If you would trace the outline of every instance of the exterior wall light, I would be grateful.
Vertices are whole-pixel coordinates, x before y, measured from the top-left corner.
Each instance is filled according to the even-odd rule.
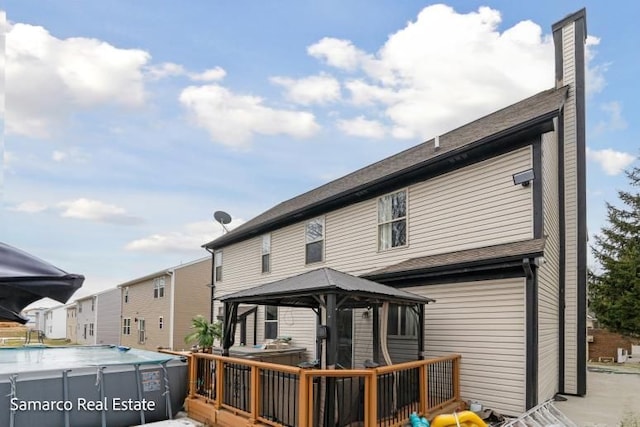
[[[525,187],[529,186],[530,182],[534,180],[534,178],[535,178],[533,169],[529,169],[524,171],[513,174],[513,179],[514,185],[521,185]]]

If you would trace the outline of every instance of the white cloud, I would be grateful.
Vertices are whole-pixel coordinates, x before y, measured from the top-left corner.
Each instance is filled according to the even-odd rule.
[[[190,73],[189,75],[192,80],[197,81],[220,81],[226,76],[226,72],[223,68],[219,67],[214,67],[216,68],[206,70],[201,73]]]
[[[306,49],[310,55],[339,70],[350,72],[345,85],[353,105],[379,108],[391,126],[391,134],[397,138],[426,139],[445,132],[497,109],[554,86],[554,49],[552,37],[544,34],[540,26],[530,21],[523,21],[500,31],[501,16],[499,11],[484,6],[464,15],[445,5],[432,5],[424,8],[414,21],[389,36],[386,42],[376,52],[365,52],[350,41],[326,37]]]
[[[126,251],[134,251],[155,253],[166,252],[185,252],[202,251],[201,245],[213,240],[223,234],[223,229],[219,224],[211,221],[202,221],[185,225],[183,230],[155,234],[139,239],[132,241],[125,246]],[[235,219],[226,227],[231,230],[246,222],[241,219]]]
[[[585,57],[586,63],[585,86],[587,95],[598,93],[602,91],[606,85],[605,75],[610,65],[609,63],[597,64],[593,64],[597,53],[595,47],[599,45],[600,41],[599,37],[587,36],[585,44]]]
[[[325,74],[310,76],[300,79],[295,79],[284,77],[272,77],[270,82],[280,85],[286,89],[285,97],[289,100],[296,103],[304,105],[319,104],[325,104],[339,100],[341,96],[340,85],[337,79]]]
[[[75,38],[59,39],[51,35],[42,27],[17,23],[11,26],[6,36],[6,78],[7,86],[6,101],[7,105],[6,124],[8,132],[35,137],[48,137],[75,111],[103,105],[118,105],[128,107],[140,106],[144,101],[143,68],[150,58],[149,53],[136,49],[120,49],[99,40],[79,37]]]
[[[363,116],[359,116],[355,118],[347,120],[339,120],[337,123],[338,128],[347,135],[366,138],[377,139],[383,138],[385,135],[385,129],[383,125],[377,121],[367,119]]]
[[[56,150],[54,150],[52,154],[52,159],[56,162],[60,162],[64,160],[68,157],[68,154],[64,152]]]
[[[611,149],[593,150],[587,147],[586,154],[588,160],[598,163],[607,175],[618,175],[629,166],[633,163],[636,157],[628,153],[616,151]]]
[[[19,204],[14,207],[10,208],[10,210],[18,212],[28,213],[30,214],[42,212],[48,209],[47,205],[40,202],[34,201],[26,201]]]
[[[600,108],[607,116],[605,120],[601,120],[596,126],[596,132],[611,131],[623,130],[627,128],[627,124],[626,120],[622,117],[622,108],[621,103],[614,101],[600,105]]]
[[[184,75],[186,72],[185,68],[179,64],[168,62],[164,62],[166,63],[157,64],[146,67],[145,70],[148,76],[152,80],[157,80],[168,77]]]
[[[207,130],[213,140],[232,147],[238,147],[247,146],[254,134],[271,135],[281,134],[299,138],[307,138],[316,133],[320,128],[312,113],[289,110],[276,109],[265,106],[262,99],[256,96],[236,94],[219,85],[212,84],[201,86],[190,86],[184,89],[180,95],[179,100],[189,111],[196,125]]]
[[[82,198],[76,199],[77,200],[60,202],[57,206],[62,209],[61,217],[63,217],[87,220],[91,221],[121,225],[131,225],[140,224],[143,220],[137,217],[129,215],[124,208],[109,204],[100,201]]]
[[[65,151],[59,150],[54,150],[52,153],[52,160],[57,163],[68,162],[83,162],[87,160],[88,156],[80,151],[79,149],[75,148],[70,148]]]

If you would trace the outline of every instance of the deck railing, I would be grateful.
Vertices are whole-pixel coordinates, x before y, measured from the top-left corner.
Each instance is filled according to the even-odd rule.
[[[368,369],[334,370],[308,369],[203,353],[192,353],[190,357],[189,400],[207,404],[211,410],[224,410],[247,419],[249,424],[258,423],[275,426],[319,427],[325,424],[324,420],[332,419],[325,412],[324,402],[329,378],[335,393],[335,411],[333,420],[337,426],[360,425],[367,427],[394,427],[407,424],[411,413],[430,414],[460,401],[459,382],[460,356],[454,355]]]

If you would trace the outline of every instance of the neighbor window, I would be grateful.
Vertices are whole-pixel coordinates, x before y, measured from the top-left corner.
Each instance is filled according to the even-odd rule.
[[[378,246],[379,250],[383,250],[391,248],[405,246],[407,243],[407,215],[406,190],[402,190],[394,193],[383,196],[378,199]]]
[[[123,335],[130,335],[131,333],[131,318],[123,318]]]
[[[271,234],[264,234],[262,238],[261,257],[262,273],[268,273],[270,270],[270,261],[271,239]]]
[[[95,296],[93,299],[92,297],[91,304],[91,311],[94,311],[95,309],[95,299],[96,301]]]
[[[163,316],[159,316],[159,329],[163,329],[164,323],[164,321]]]
[[[124,289],[124,303],[128,303],[129,297],[129,289],[130,288],[126,287]]]
[[[278,310],[277,306],[265,306],[265,339],[273,339],[277,338],[278,328]]]
[[[418,337],[418,314],[409,306],[391,304],[389,308],[388,323],[388,335],[395,336],[414,337]]]
[[[323,246],[324,238],[324,217],[319,217],[306,222],[305,237],[306,244],[305,251],[305,263],[308,264],[323,261],[323,254],[324,250]]]
[[[154,279],[153,283],[154,287],[154,298],[162,298],[164,297],[165,285],[165,276]]]
[[[81,313],[82,313],[82,303],[79,303],[78,306],[78,312]]]
[[[94,336],[94,323],[90,323],[89,326],[89,336]]]
[[[139,318],[138,321],[138,334],[139,334],[138,338],[138,342],[142,344],[145,343],[146,338],[145,327],[146,326],[144,318]]]
[[[216,251],[214,254],[215,277],[215,279],[216,283],[217,282],[222,280],[222,269],[223,255],[222,251]]]

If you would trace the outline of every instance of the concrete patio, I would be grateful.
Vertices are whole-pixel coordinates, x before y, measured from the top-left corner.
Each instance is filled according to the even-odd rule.
[[[587,380],[587,396],[583,397],[567,396],[567,402],[557,402],[555,406],[581,427],[611,427],[618,426],[626,418],[625,426],[640,426],[640,362],[617,365],[589,365]],[[634,420],[636,424],[628,422],[630,419]]]

